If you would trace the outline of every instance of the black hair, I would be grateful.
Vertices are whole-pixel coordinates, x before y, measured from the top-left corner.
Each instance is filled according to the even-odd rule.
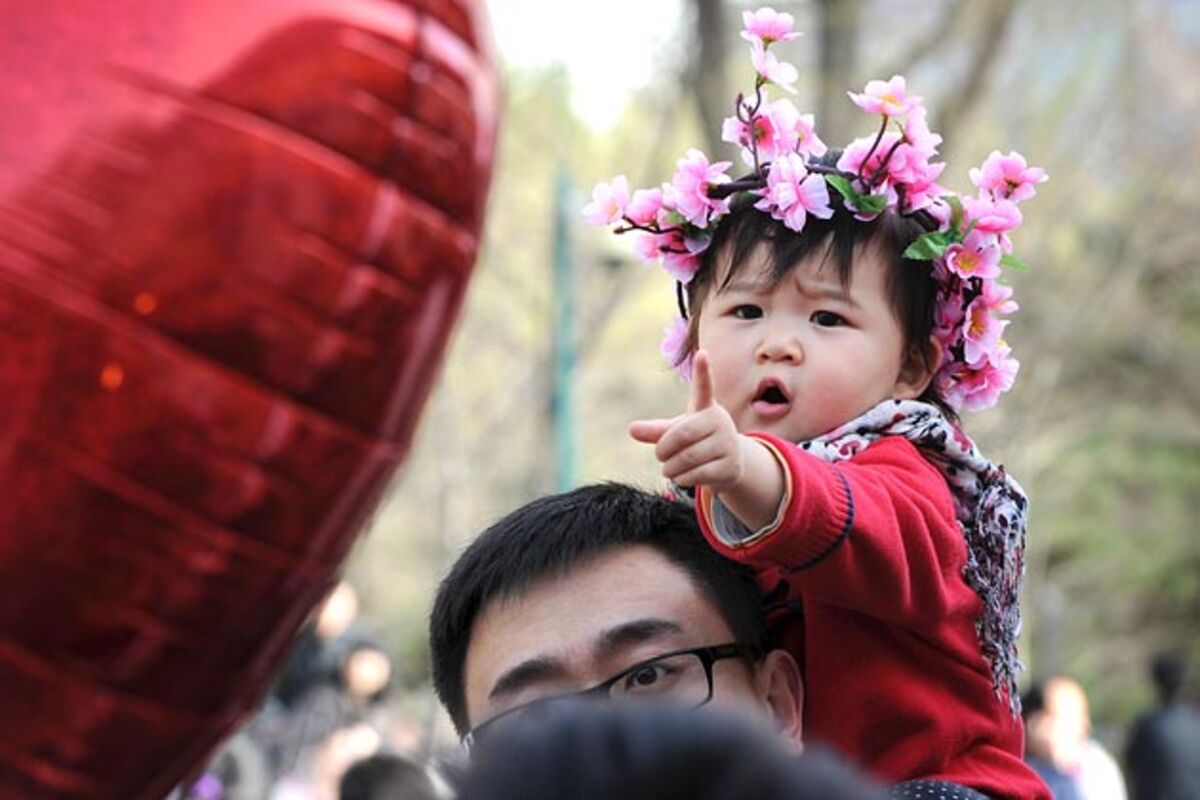
[[[716,608],[737,640],[761,647],[765,640],[765,626],[758,590],[751,569],[722,557],[705,542],[691,507],[619,483],[604,483],[538,499],[506,515],[481,534],[460,556],[438,588],[430,620],[430,644],[434,687],[460,734],[468,730],[463,673],[472,627],[477,617],[494,601],[518,596],[541,579],[563,576],[603,553],[622,546],[644,545],[652,548],[683,570]]]
[[[1153,680],[1161,702],[1168,703],[1176,700],[1182,695],[1186,677],[1186,662],[1179,653],[1168,652],[1157,655],[1151,664],[1151,676]]]
[[[1045,693],[1045,684],[1039,680],[1030,685],[1021,699],[1021,707],[1022,717],[1027,721],[1034,715],[1045,711],[1046,706]]]
[[[459,793],[460,800],[606,800],[613,797],[634,800],[883,800],[883,792],[832,754],[808,747],[800,758],[782,748],[778,739],[743,718],[730,716],[713,709],[694,710],[666,706],[586,704],[563,701],[514,721],[504,735],[481,742]]]
[[[436,800],[438,793],[431,779],[419,765],[395,753],[378,753],[354,763],[344,773],[339,784],[339,800]]]
[[[758,247],[766,243],[770,286],[777,285],[803,261],[820,255],[822,268],[831,261],[843,288],[849,286],[853,273],[855,255],[872,246],[885,258],[887,298],[903,334],[905,353],[922,358],[932,373],[937,367],[929,338],[934,330],[937,290],[931,262],[904,258],[903,253],[919,236],[936,228],[933,219],[923,212],[902,216],[889,209],[867,223],[856,219],[836,192],[830,191],[830,203],[835,213],[828,220],[809,215],[799,234],[742,198],[735,199],[730,214],[715,228],[711,242],[701,256],[698,269],[686,288],[686,308],[690,323],[688,340],[676,358],[680,362],[698,347],[698,318],[711,290],[720,291],[734,279]],[[958,419],[931,382],[919,399],[937,406],[952,419]],[[717,281],[722,264],[729,265],[719,285]]]

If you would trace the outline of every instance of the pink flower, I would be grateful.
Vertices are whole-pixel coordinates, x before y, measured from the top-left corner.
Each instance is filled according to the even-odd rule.
[[[801,37],[800,33],[791,31],[794,21],[793,15],[786,13],[778,13],[768,6],[752,11],[743,11],[743,20],[746,29],[740,34],[743,38],[753,43],[759,42],[765,47],[775,42],[792,40]]]
[[[797,232],[802,231],[808,214],[824,219],[830,218],[833,214],[825,179],[819,175],[808,173],[804,160],[799,154],[791,153],[771,164],[768,171],[767,185],[763,191],[763,197],[754,208],[771,213],[772,217],[783,222],[786,227]]]
[[[871,156],[869,162],[865,160],[875,142],[875,136],[856,139],[847,146],[837,163],[837,167],[840,171],[864,175],[864,179],[868,181],[879,171],[883,163],[883,159],[887,154],[900,140],[899,134],[889,130],[880,140]],[[881,180],[886,179],[886,172],[881,175]]]
[[[962,243],[949,245],[945,253],[944,258],[947,269],[965,280],[974,277],[985,278],[996,278],[1000,273],[1001,249],[995,236],[976,229],[971,231]]]
[[[647,263],[660,262],[664,270],[674,279],[685,284],[690,282],[699,266],[699,258],[698,253],[689,248],[681,228],[670,228],[659,234],[648,233],[635,238],[634,249],[638,256]]]
[[[660,346],[660,351],[669,364],[679,375],[684,381],[690,381],[692,377],[692,354],[686,350],[689,337],[689,328],[688,321],[681,317],[677,317],[664,328],[664,333]]]
[[[935,381],[941,395],[951,407],[957,410],[965,407],[968,411],[977,411],[990,407],[996,403],[1000,395],[1012,387],[1019,368],[1019,362],[1011,356],[1011,352],[1006,346],[997,351],[995,360],[989,360],[978,368],[970,368],[958,361],[939,373]]]
[[[998,151],[993,151],[985,160],[980,168],[973,168],[969,171],[970,179],[977,187],[995,197],[1020,202],[1036,195],[1034,186],[1047,180],[1048,176],[1042,168],[1028,167],[1023,156],[1015,152],[1003,155]]]
[[[728,207],[727,200],[714,200],[708,196],[708,186],[727,182],[731,179],[724,171],[731,166],[731,162],[718,162],[711,165],[704,153],[695,149],[689,149],[685,158],[677,162],[677,170],[668,191],[669,195],[665,200],[688,221],[694,225],[704,227],[708,224],[710,211],[724,213]]]
[[[813,156],[823,156],[827,151],[827,146],[815,133],[815,123],[813,114],[798,115],[795,125],[796,140],[795,149],[800,153]]]
[[[962,199],[966,223],[974,222],[976,230],[1002,234],[1014,229],[1022,223],[1022,216],[1015,203],[1008,199],[985,197],[979,198],[966,197]]]
[[[795,67],[790,63],[781,61],[759,41],[755,40],[751,46],[751,61],[755,70],[763,79],[780,87],[786,91],[795,94],[796,90],[793,85],[798,78],[798,73]]]
[[[983,297],[974,299],[967,309],[963,329],[963,337],[964,345],[963,358],[967,365],[975,367],[987,360],[1000,343],[1003,332],[1009,322],[994,315]]]
[[[625,176],[617,176],[610,184],[602,182],[597,184],[593,189],[592,202],[585,205],[582,211],[588,224],[597,225],[613,224],[620,221],[630,200],[628,183]]]
[[[906,119],[903,127],[905,140],[918,151],[930,157],[937,153],[938,146],[942,143],[943,139],[939,134],[933,133],[929,130],[927,122],[927,111],[922,105],[912,109]]]
[[[640,225],[649,225],[656,221],[663,204],[663,193],[660,188],[636,190],[633,195],[625,210],[625,215],[632,223]]]
[[[908,97],[905,79],[897,74],[888,81],[874,80],[868,82],[862,94],[848,93],[854,103],[868,113],[885,115],[889,117],[899,117],[920,105],[923,99],[917,96]]]
[[[796,149],[801,116],[794,106],[788,99],[782,99],[766,105],[753,119],[754,141],[760,161],[770,161]],[[722,140],[741,145],[743,158],[748,165],[753,165],[754,161],[751,145],[751,126],[734,116],[723,121]]]

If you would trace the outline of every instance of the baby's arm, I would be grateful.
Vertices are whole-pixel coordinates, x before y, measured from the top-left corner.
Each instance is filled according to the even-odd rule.
[[[683,487],[704,487],[719,496],[727,508],[751,530],[762,528],[774,520],[784,498],[786,486],[783,467],[767,445],[756,439],[738,433],[730,414],[714,398],[714,381],[706,354],[701,350],[696,353],[693,366],[694,378],[691,387],[687,413],[671,419],[634,421],[630,426],[630,434],[639,441],[655,445],[655,454],[662,465],[662,475]]]
[[[835,465],[814,457],[793,444],[768,436],[755,434],[767,445],[771,445],[787,465],[787,500],[778,524],[743,538],[729,535],[719,517],[718,503],[702,488],[697,499],[701,526],[711,544],[728,557],[759,567],[784,568],[793,591],[806,597],[912,627],[923,627],[959,615],[977,613],[978,598],[964,584],[961,573],[967,555],[964,538],[955,519],[952,499],[942,476],[907,440],[887,436],[853,458]]]

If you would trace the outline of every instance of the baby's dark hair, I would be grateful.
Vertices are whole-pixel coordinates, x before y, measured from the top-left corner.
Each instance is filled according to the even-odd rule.
[[[843,288],[850,285],[856,254],[872,246],[886,259],[886,284],[891,308],[901,328],[906,353],[912,353],[924,360],[931,373],[937,368],[937,353],[929,341],[934,328],[937,288],[930,262],[903,258],[904,250],[921,235],[935,229],[933,220],[925,215],[900,216],[889,209],[869,223],[857,220],[836,192],[829,192],[833,215],[829,220],[809,216],[799,234],[741,198],[735,199],[731,213],[715,228],[712,241],[702,255],[697,272],[685,289],[690,330],[684,351],[676,355],[680,362],[698,348],[698,318],[711,290],[720,291],[734,279],[760,245],[766,244],[771,287],[781,282],[804,260],[819,254],[823,267],[832,261]],[[950,419],[958,419],[932,383],[918,399],[938,406]],[[730,266],[718,286],[719,266],[724,262]]]

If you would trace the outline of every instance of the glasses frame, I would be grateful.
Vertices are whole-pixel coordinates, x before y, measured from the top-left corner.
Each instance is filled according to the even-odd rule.
[[[699,658],[703,667],[707,684],[706,697],[691,708],[700,708],[712,700],[714,690],[713,666],[717,661],[734,658],[758,659],[761,650],[753,645],[741,642],[732,642],[723,644],[679,649],[662,653],[635,663],[602,682],[582,690],[557,694],[533,700],[506,710],[477,725],[462,736],[460,741],[464,751],[469,752],[480,739],[480,734],[495,723],[514,714],[527,711],[532,707],[568,699],[604,699],[613,686],[636,671],[667,658],[686,655],[693,655]]]

